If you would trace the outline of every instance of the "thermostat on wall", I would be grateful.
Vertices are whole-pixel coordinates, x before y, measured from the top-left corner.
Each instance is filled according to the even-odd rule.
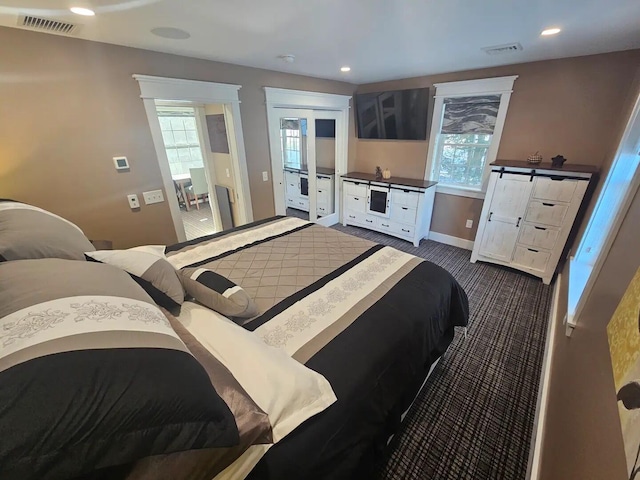
[[[115,168],[118,170],[126,170],[130,168],[128,161],[126,157],[113,157],[114,165],[115,163]]]

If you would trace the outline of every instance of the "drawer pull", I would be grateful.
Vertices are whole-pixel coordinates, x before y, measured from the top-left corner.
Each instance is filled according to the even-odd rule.
[[[365,221],[369,223],[373,223],[373,220],[365,219]]]
[[[356,217],[352,215],[349,215],[349,218],[355,219]]]
[[[402,207],[401,206],[402,210],[408,210],[408,207]]]
[[[518,229],[522,218],[522,217],[518,217],[518,218],[516,226]]]
[[[354,197],[355,202],[356,201],[359,201],[359,198],[358,197]]]
[[[565,177],[561,176],[549,176],[550,180],[555,181],[561,181],[565,180]]]
[[[490,223],[491,219],[493,212],[490,212],[488,219],[488,223],[489,221]]]
[[[547,203],[543,202],[542,205],[550,207],[554,207],[556,205],[552,203]]]
[[[534,249],[528,248],[527,250],[531,251],[532,252],[538,253],[539,251]]]
[[[547,228],[536,226],[534,226],[535,229],[545,231],[547,230]]]
[[[389,225],[387,224],[380,224],[384,227],[389,227]]]
[[[407,229],[405,229],[403,227],[402,231],[405,232],[409,233],[411,231]]]

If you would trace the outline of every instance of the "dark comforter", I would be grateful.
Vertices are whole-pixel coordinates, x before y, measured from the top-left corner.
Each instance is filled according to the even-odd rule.
[[[322,374],[330,383],[339,400],[325,411],[309,420],[269,450],[250,475],[252,479],[352,478],[370,463],[371,457],[399,423],[400,413],[409,405],[432,364],[446,349],[452,340],[454,326],[467,326],[468,302],[465,292],[447,271],[429,262],[320,226],[275,218],[218,235],[170,247],[168,257],[179,268],[196,265],[222,272],[258,297],[264,313],[243,325],[272,345],[283,349],[312,369]],[[265,277],[265,269],[273,269],[278,263],[283,267],[269,274],[279,277],[275,284],[290,288],[260,289],[255,279],[274,285],[273,277]],[[315,328],[319,332],[310,339],[303,337]],[[307,279],[284,282],[283,276]],[[203,247],[199,256],[193,249]],[[290,293],[282,299],[282,292]]]

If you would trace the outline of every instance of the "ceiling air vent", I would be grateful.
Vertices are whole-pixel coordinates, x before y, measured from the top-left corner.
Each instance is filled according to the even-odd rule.
[[[29,15],[19,15],[18,20],[18,26],[49,33],[71,35],[75,34],[79,30],[80,26],[72,23],[51,19]]]
[[[516,43],[487,47],[482,48],[483,51],[489,55],[500,55],[524,50],[521,44],[516,42]]]

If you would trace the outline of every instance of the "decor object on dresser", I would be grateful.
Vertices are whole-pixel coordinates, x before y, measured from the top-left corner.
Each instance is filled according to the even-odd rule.
[[[558,156],[552,157],[552,167],[557,168],[562,168],[564,163],[566,162],[566,158],[565,157],[561,155],[556,155]]]
[[[428,238],[435,194],[435,186],[437,182],[395,177],[380,181],[375,175],[358,172],[354,172],[343,175],[343,225],[355,225],[395,236],[411,242],[417,247],[422,238]]]
[[[383,174],[382,170],[380,166],[376,166],[375,173],[376,179],[379,180],[383,178]]]
[[[589,184],[597,172],[595,167],[584,165],[572,165],[571,169],[559,170],[546,163],[534,168],[524,161],[497,161],[492,163],[489,183],[471,258],[473,263],[479,260],[512,267],[542,278],[545,285],[550,283],[565,247]]]
[[[528,163],[535,164],[540,164],[542,161],[542,156],[538,153],[540,152],[536,151],[535,154],[531,155],[527,158]]]
[[[391,173],[389,169],[385,168],[382,173],[382,175],[383,179],[387,180],[391,178]]]

